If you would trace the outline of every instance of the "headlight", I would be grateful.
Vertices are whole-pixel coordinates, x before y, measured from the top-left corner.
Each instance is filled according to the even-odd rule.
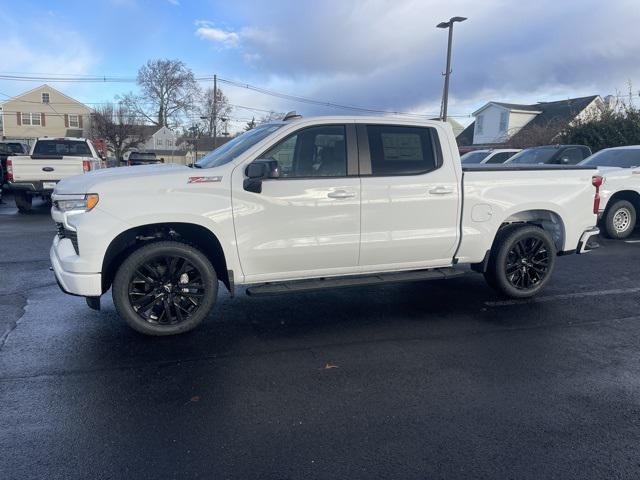
[[[98,204],[99,198],[98,194],[87,194],[87,195],[66,199],[61,199],[59,198],[55,200],[54,204],[57,209],[63,212],[76,211],[80,211],[87,212],[93,209]]]

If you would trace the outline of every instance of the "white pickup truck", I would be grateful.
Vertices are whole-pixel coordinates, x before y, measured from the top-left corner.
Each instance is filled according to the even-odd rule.
[[[632,234],[637,223],[637,216],[640,211],[640,145],[603,149],[583,161],[581,165],[596,167],[600,169],[603,182],[600,190],[599,219],[605,233],[609,238],[618,239],[624,239]]]
[[[65,178],[101,168],[102,162],[91,141],[83,138],[53,138],[43,137],[36,140],[29,155],[12,156],[7,159],[7,180],[8,188],[13,191],[17,208],[23,213],[27,212],[31,209],[33,197],[49,198],[55,187],[57,182]]]
[[[587,252],[589,238],[598,233],[594,211],[596,191],[591,181],[597,170],[587,167],[514,166],[462,168],[451,126],[437,121],[418,123],[383,117],[321,117],[289,120],[261,125],[239,136],[200,160],[195,168],[173,165],[154,165],[98,171],[60,181],[53,195],[52,217],[59,227],[50,252],[51,265],[62,291],[86,297],[90,308],[100,308],[99,297],[110,288],[118,312],[134,329],[149,335],[170,335],[193,329],[212,311],[220,280],[233,295],[238,285],[247,285],[250,296],[387,282],[442,279],[465,273],[456,267],[466,263],[484,274],[490,285],[509,297],[522,298],[538,294],[549,280],[558,254]]]

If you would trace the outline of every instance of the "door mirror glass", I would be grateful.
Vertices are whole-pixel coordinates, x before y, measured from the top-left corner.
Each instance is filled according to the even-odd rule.
[[[255,193],[261,193],[262,189],[262,181],[267,179],[279,178],[278,162],[274,160],[264,159],[257,159],[246,167],[245,174],[248,178],[244,179],[243,186],[245,190]]]

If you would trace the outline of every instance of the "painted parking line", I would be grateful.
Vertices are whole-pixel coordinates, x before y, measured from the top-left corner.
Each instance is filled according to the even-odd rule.
[[[636,288],[603,290],[584,292],[579,292],[546,296],[522,300],[512,299],[513,300],[495,301],[490,301],[484,302],[485,306],[494,307],[516,305],[520,304],[539,303],[579,298],[594,297],[612,295],[619,295],[635,293],[640,293],[640,287],[634,287]]]
[[[625,240],[625,243],[635,244],[636,243],[640,243],[640,240]]]

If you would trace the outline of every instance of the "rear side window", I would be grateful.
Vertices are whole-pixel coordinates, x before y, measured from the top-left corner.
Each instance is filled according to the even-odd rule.
[[[37,140],[34,150],[34,154],[39,155],[49,155],[80,156],[91,156],[91,152],[86,142],[80,141],[58,140]]]
[[[434,170],[438,167],[434,137],[436,133],[431,128],[423,127],[413,127],[378,125],[368,125],[367,130],[372,168],[372,175],[377,176],[406,175],[415,175]]]

